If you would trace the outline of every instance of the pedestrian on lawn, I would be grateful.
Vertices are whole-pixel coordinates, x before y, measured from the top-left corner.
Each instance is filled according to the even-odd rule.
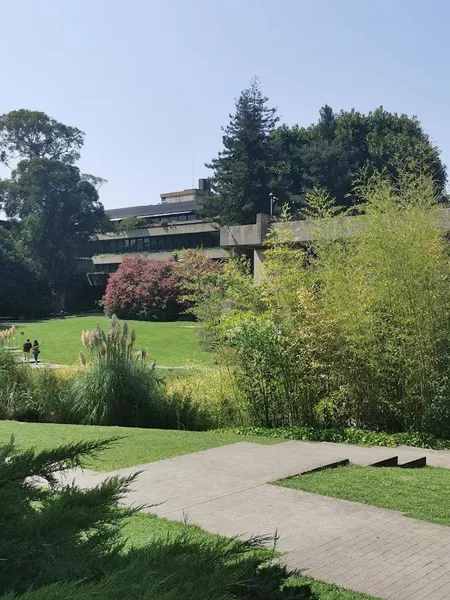
[[[37,340],[34,340],[32,347],[32,351],[34,358],[34,359],[36,366],[38,363],[38,357],[40,353],[40,351],[39,344]]]
[[[30,360],[30,352],[32,348],[32,345],[29,339],[27,339],[23,346],[24,362],[29,362]]]

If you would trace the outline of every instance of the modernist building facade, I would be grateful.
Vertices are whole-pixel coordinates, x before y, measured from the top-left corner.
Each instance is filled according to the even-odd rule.
[[[227,252],[220,248],[220,237],[219,228],[214,223],[204,222],[199,216],[199,200],[208,193],[207,180],[200,179],[198,188],[161,194],[159,204],[113,209],[105,211],[113,223],[129,222],[138,218],[138,228],[100,235],[91,242],[92,265],[88,277],[91,285],[105,285],[108,274],[117,270],[124,256],[131,254],[146,254],[150,260],[166,260],[172,258],[174,251],[198,248],[213,260],[227,257]]]
[[[231,226],[219,228],[216,224],[203,221],[199,215],[199,201],[208,193],[207,180],[199,180],[198,188],[161,194],[159,204],[113,209],[106,211],[113,223],[119,223],[129,219],[139,219],[138,228],[100,235],[96,239],[91,241],[91,266],[87,277],[92,285],[104,287],[110,273],[116,271],[125,256],[132,254],[146,254],[150,260],[165,260],[172,259],[175,251],[198,248],[209,257],[213,259],[224,259],[229,255],[229,251],[236,250],[247,255],[252,263],[255,277],[258,277],[264,258],[265,241],[270,230],[274,230],[282,238],[286,237],[298,246],[306,246],[313,241],[317,232],[318,222],[312,223],[306,220],[292,221],[283,223],[272,220],[269,215],[261,214],[257,215],[255,224]],[[340,237],[349,235],[359,227],[362,217],[343,217],[335,222],[334,231],[326,234]],[[450,231],[450,209],[441,209],[441,226],[446,232]]]

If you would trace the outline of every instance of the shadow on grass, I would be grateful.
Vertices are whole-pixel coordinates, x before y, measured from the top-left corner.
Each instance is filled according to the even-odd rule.
[[[309,585],[300,585],[296,587],[283,587],[290,574],[273,560],[273,553],[242,542],[206,535],[200,536],[196,530],[192,534],[190,526],[186,526],[185,530],[171,538],[161,538],[142,548],[131,548],[127,553],[116,557],[108,562],[97,575],[84,580],[78,572],[78,581],[71,581],[70,573],[66,572],[61,582],[57,571],[54,578],[55,583],[30,590],[19,596],[3,596],[2,600],[13,597],[22,600],[116,600],[132,599],[137,600],[283,600],[306,600],[313,597]]]
[[[275,552],[257,545],[263,540],[244,542],[214,536],[192,526],[175,524],[137,513],[137,509],[118,509],[119,505],[138,474],[108,478],[96,487],[81,489],[61,479],[61,471],[80,466],[86,458],[111,446],[118,438],[110,438],[102,441],[78,442],[39,452],[32,450],[17,452],[13,439],[0,448],[0,600],[16,598],[23,600],[264,600],[304,600],[312,598],[309,585],[284,587],[290,575],[283,567],[277,564]]]

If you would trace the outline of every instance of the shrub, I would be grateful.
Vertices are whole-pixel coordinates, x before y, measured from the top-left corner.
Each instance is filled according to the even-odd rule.
[[[450,449],[450,439],[441,439],[429,434],[414,432],[386,433],[381,431],[365,430],[351,427],[349,428],[323,429],[316,427],[267,428],[250,426],[252,427],[226,428],[222,432],[246,436],[260,436],[293,440],[317,442],[327,442],[351,444],[366,446],[373,446],[396,447],[404,445],[421,448],[428,448],[440,450]]]
[[[381,429],[393,432],[413,430],[443,437],[450,436],[450,299],[449,295],[450,261],[446,240],[440,227],[441,215],[432,180],[418,170],[413,174],[404,171],[396,182],[378,173],[357,186],[364,215],[356,218],[350,236],[340,220],[331,217],[332,207],[326,195],[316,194],[318,213],[324,218],[310,224],[311,234],[316,240],[307,251],[296,248],[289,241],[289,227],[277,226],[278,237],[269,239],[261,280],[250,284],[248,272],[227,267],[222,280],[226,296],[235,309],[211,324],[221,335],[222,344],[234,350],[237,381],[248,402],[251,421],[255,425],[269,427],[304,426],[338,427],[353,425],[363,429]]]
[[[146,349],[135,355],[134,348],[135,334],[133,330],[129,336],[127,324],[121,325],[114,315],[106,333],[98,327],[97,330],[82,332],[82,342],[91,351],[90,364],[71,384],[70,393],[72,399],[74,420],[83,423],[101,425],[116,425],[149,427],[164,426],[165,407],[162,383],[146,363]]]
[[[56,582],[74,581],[89,577],[100,576],[110,560],[122,549],[120,534],[124,518],[130,511],[117,511],[117,504],[135,477],[112,478],[90,490],[80,490],[76,486],[60,484],[55,472],[80,465],[83,459],[107,447],[113,440],[105,440],[100,442],[81,442],[37,453],[32,450],[17,453],[13,442],[0,447],[0,501],[2,508],[0,515],[0,593],[12,592],[19,593],[31,588]],[[35,478],[43,479],[48,484],[46,488],[36,485]]]
[[[33,369],[26,365],[17,364],[11,354],[0,350],[0,419],[13,419],[21,421],[50,422],[68,423],[72,422],[72,407],[69,393],[71,379],[76,375],[76,370],[72,368],[54,369]]]
[[[12,353],[0,348],[0,419],[16,418],[24,411],[28,396],[26,370],[20,365],[16,361]]]
[[[25,413],[14,417],[19,420],[29,420],[45,422],[64,423],[73,423],[73,411],[72,400],[70,394],[71,382],[75,379],[77,370],[72,368],[53,369],[46,368],[42,369],[28,369],[26,372],[26,385],[27,391],[25,403]]]
[[[113,313],[122,318],[128,318],[148,320],[171,320],[176,318],[183,309],[181,296],[180,277],[173,261],[160,261],[148,259],[144,256],[125,256],[117,271],[109,277],[104,298],[104,305],[109,314]]]
[[[8,379],[16,374],[18,367],[13,354],[2,347],[0,347],[0,380]]]
[[[210,367],[197,365],[190,368],[187,376],[172,380],[167,383],[167,397],[172,416],[171,420],[179,429],[198,430],[205,430],[247,424],[248,418],[244,398],[237,387],[234,375],[226,366]]]

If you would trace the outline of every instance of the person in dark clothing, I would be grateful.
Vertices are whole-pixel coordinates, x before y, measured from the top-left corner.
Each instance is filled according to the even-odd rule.
[[[38,362],[38,356],[40,352],[39,345],[38,341],[36,339],[33,343],[32,347],[32,351],[34,358],[35,363],[37,366]]]
[[[30,360],[30,353],[32,346],[32,345],[29,339],[28,338],[24,344],[23,343],[24,362],[29,362]]]

